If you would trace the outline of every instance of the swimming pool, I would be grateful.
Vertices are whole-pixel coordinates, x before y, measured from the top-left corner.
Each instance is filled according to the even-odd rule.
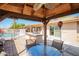
[[[0,34],[0,37],[8,38],[7,37],[13,38],[17,35],[16,34],[8,33],[3,33],[5,34]]]

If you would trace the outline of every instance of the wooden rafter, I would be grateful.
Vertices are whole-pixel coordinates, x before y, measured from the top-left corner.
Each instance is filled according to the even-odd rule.
[[[7,17],[9,17],[10,14],[8,13],[6,14],[5,14],[2,16],[0,16],[0,21],[1,21]]]
[[[22,17],[22,18],[27,18],[32,20],[32,19],[36,21],[42,21],[42,22],[45,21],[45,17],[47,21],[53,18],[59,17],[63,15],[71,14],[72,13],[78,12],[78,9],[79,9],[78,5],[79,6],[79,4],[73,4],[74,3],[70,4],[70,3],[64,3],[59,5],[60,5],[51,10],[51,9],[46,9],[46,11],[44,12],[44,7],[42,7],[38,11],[33,11],[33,6],[32,5],[34,5],[32,4],[31,7],[30,4],[28,5],[27,4],[24,4],[24,7],[23,4],[22,5],[20,4],[20,5],[18,4],[19,6],[16,6],[16,4],[14,5],[6,3],[6,4],[4,3],[4,4],[2,4],[2,5],[0,4],[0,10],[3,10],[9,12],[9,13],[13,13],[13,15],[12,16],[14,16],[14,17],[20,17],[21,18]],[[15,16],[17,14],[17,16]],[[21,6],[21,7],[20,7]],[[22,7],[23,6],[23,7]]]
[[[5,3],[1,5],[0,8],[2,8],[8,4],[9,3]]]
[[[59,14],[46,18],[49,19],[49,20],[53,18],[53,19],[56,18],[60,17],[65,16],[76,13],[79,13],[79,9],[76,9],[72,10]]]
[[[42,19],[42,18],[32,16],[20,14],[18,13],[11,12],[8,11],[9,14],[10,12],[9,16],[10,17],[19,18],[26,19],[27,21],[27,19],[35,21],[40,21],[41,23]]]
[[[63,13],[71,10],[71,8],[70,4],[63,4],[58,7],[54,9],[50,10],[47,11],[47,17],[50,17],[58,14],[62,14]]]
[[[15,6],[8,4],[6,5],[5,6],[0,8],[1,9],[7,11],[9,11],[17,13],[21,13],[22,9],[23,8]]]
[[[32,19],[35,19],[37,21],[38,20],[38,21],[41,21],[43,19],[37,16],[33,16],[31,14],[26,13],[27,10],[26,9],[28,9],[28,8],[26,8],[26,5],[24,6],[24,8],[20,8],[20,7],[12,6],[12,5],[5,5],[6,7],[2,7],[0,9],[11,13],[12,12],[13,14],[15,14],[15,15],[12,16],[15,16],[16,18],[17,16],[15,16],[16,14],[19,15],[18,17],[27,18],[32,20]],[[23,10],[23,13],[22,10]],[[32,13],[30,12],[30,13]],[[20,16],[20,15],[22,15]],[[8,8],[9,7],[9,8]],[[30,7],[29,7],[30,8]],[[29,10],[28,10],[29,11]],[[40,20],[39,20],[40,19]]]

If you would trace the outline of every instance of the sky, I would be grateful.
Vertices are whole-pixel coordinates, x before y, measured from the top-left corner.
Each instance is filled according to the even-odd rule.
[[[0,28],[8,28],[12,25],[13,21],[13,19],[9,18],[8,18],[4,19],[4,20],[0,22]],[[42,22],[31,21],[27,19],[23,20],[25,19],[18,19],[17,18],[16,23],[28,25],[41,23]],[[72,17],[79,16],[79,13],[75,13],[77,14],[74,14],[62,17],[63,19],[66,18]],[[52,20],[53,20],[53,19],[52,18]]]
[[[9,18],[8,18],[4,19],[4,20],[0,22],[0,28],[9,28],[13,23],[13,19]],[[32,21],[31,21],[27,19],[26,20],[22,19],[18,19],[17,18],[16,23],[21,24],[29,25],[34,24],[38,24],[42,22]]]

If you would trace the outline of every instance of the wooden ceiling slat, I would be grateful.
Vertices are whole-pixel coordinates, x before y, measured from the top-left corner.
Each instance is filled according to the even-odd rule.
[[[26,5],[24,7],[23,14],[27,15],[31,15],[32,13],[32,7],[30,7]]]
[[[63,4],[58,7],[54,9],[50,10],[48,10],[46,16],[48,17],[52,16],[63,13],[71,10],[71,8],[70,4]]]
[[[72,3],[72,8],[75,9],[79,8],[79,3]]]
[[[32,13],[32,8],[28,6],[25,6],[24,9],[22,7],[21,8],[16,6],[12,6],[12,5],[6,5],[0,8],[2,10],[10,12],[17,13],[20,14],[18,17],[21,17],[22,16],[22,18],[27,18],[32,20],[33,19],[34,20],[35,19],[37,21],[38,20],[38,21],[42,21],[38,19],[42,19],[43,18],[37,17],[37,16],[33,16],[31,14]],[[15,16],[17,14],[13,15],[13,16],[17,17]],[[22,10],[23,10],[23,13],[22,13]],[[24,17],[22,15],[25,15]],[[20,15],[21,15],[21,16]]]
[[[5,4],[1,4],[0,8],[1,8],[7,5],[9,3],[3,3]]]
[[[44,17],[43,10],[43,8],[41,8],[37,11],[34,11],[33,8],[26,5],[24,8],[23,14],[27,15],[34,16],[42,18]]]
[[[6,14],[2,16],[0,16],[0,21],[1,21],[10,15],[9,14],[8,12],[7,14]]]
[[[34,16],[25,15],[17,13],[11,12],[8,11],[9,14],[10,12],[9,17],[20,18],[27,20],[27,19],[35,21],[40,21],[41,23],[42,19],[43,18],[41,18]]]
[[[43,18],[44,17],[44,13],[43,8],[41,8],[37,11],[34,11],[36,12],[32,15],[37,16]]]
[[[46,19],[51,19],[54,18],[52,19],[56,18],[69,15],[76,13],[79,13],[79,9],[73,9],[73,10],[66,12],[59,14],[52,16],[51,16]]]
[[[10,11],[14,12],[21,13],[22,8],[14,6],[8,4],[6,5],[2,6],[4,7],[0,7],[0,9]]]
[[[29,5],[31,4],[27,5],[26,3],[25,7],[23,4],[17,4],[17,7],[16,4],[11,4],[7,3],[9,4],[3,4],[1,5],[0,3],[0,10],[3,10],[9,12],[7,13],[13,13],[12,18],[13,16],[16,17],[20,18],[18,17],[22,18],[29,19],[37,21],[47,21],[45,19],[45,15],[48,22],[49,18],[50,19],[58,17],[65,15],[70,14],[73,12],[73,13],[78,12],[79,12],[79,4],[73,3],[72,4],[68,3],[63,3],[61,4],[57,7],[53,9],[46,9],[45,13],[44,11],[44,7],[41,7],[39,10],[35,11],[33,10],[33,6],[31,6],[35,4],[33,4]],[[25,3],[24,2],[24,4],[25,4]],[[24,7],[24,8],[23,9],[23,7]],[[34,12],[33,13],[33,11],[34,11]],[[10,15],[11,14],[9,14],[9,15]]]

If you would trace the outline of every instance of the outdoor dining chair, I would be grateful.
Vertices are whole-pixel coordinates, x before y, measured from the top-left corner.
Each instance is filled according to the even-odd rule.
[[[52,47],[54,47],[59,50],[60,50],[61,53],[62,51],[63,45],[63,41],[61,40],[53,40],[52,45]]]
[[[3,43],[4,42],[0,41],[0,52],[4,51],[3,50]]]
[[[36,40],[33,42],[29,43],[30,41],[31,40],[26,40],[26,47],[27,49],[31,48],[31,47],[36,45]]]

